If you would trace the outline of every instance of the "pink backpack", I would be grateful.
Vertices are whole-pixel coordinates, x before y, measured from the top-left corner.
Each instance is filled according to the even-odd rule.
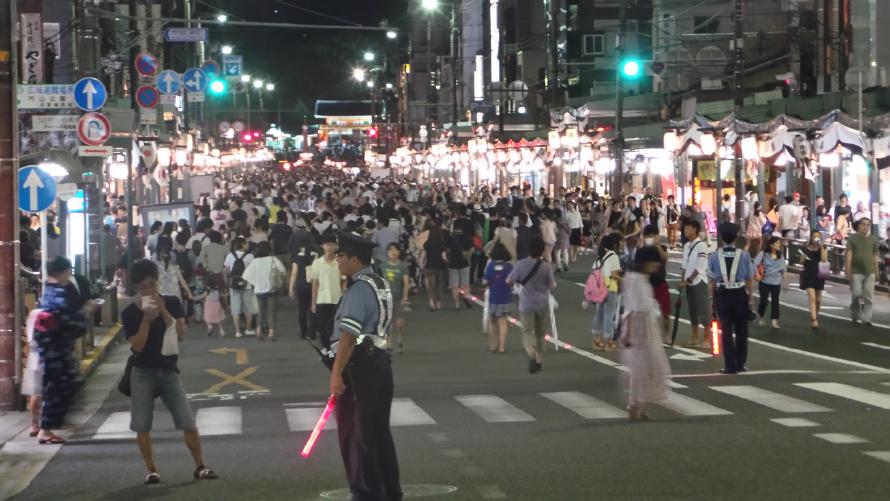
[[[608,251],[602,260],[598,261],[596,266],[589,275],[585,283],[584,294],[585,300],[591,303],[600,304],[604,302],[608,295],[609,290],[602,273],[602,266],[605,260],[614,252]]]

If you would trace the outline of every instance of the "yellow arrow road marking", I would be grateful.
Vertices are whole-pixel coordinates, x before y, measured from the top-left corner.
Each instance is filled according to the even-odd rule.
[[[248,362],[247,350],[238,348],[219,348],[215,349],[209,350],[210,352],[223,355],[230,353],[235,353],[235,359],[237,365],[246,365]]]

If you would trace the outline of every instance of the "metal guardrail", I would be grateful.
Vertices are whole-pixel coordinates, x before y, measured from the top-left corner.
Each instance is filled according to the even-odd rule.
[[[845,263],[846,246],[833,243],[822,243],[828,250],[828,260],[832,274],[842,274]],[[780,237],[788,250],[788,258],[789,266],[799,266],[800,262],[798,250],[802,250],[806,247],[807,241],[806,239]]]

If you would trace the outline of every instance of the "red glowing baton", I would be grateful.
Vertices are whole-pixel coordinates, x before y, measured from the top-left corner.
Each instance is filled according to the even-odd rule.
[[[716,356],[721,354],[721,350],[720,344],[721,340],[720,331],[719,325],[716,319],[712,321],[711,327],[712,343],[712,354]]]
[[[320,434],[324,428],[330,416],[333,411],[337,396],[331,395],[328,400],[322,414],[319,418],[312,432],[304,446],[301,452],[301,456],[305,458],[309,457]]]

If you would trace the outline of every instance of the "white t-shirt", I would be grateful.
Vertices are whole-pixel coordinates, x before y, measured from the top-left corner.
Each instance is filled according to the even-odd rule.
[[[779,209],[779,226],[781,230],[791,230],[796,229],[800,218],[799,213],[799,208],[790,204],[784,204]]]
[[[610,292],[618,292],[618,284],[612,277],[613,272],[620,270],[621,266],[620,260],[617,254],[611,251],[607,251],[606,258],[602,261],[601,265],[598,259],[594,264],[594,269],[597,269],[598,264],[605,283]]]
[[[239,258],[242,258],[245,268],[248,266],[253,259],[253,255],[242,251],[235,251],[235,255],[236,253]],[[224,262],[224,266],[229,272],[233,269],[235,262],[235,256],[231,251],[226,257]]]
[[[707,278],[708,266],[708,249],[707,244],[699,239],[685,243],[683,249],[683,279],[686,280],[697,270],[698,274],[690,285],[697,285]],[[694,249],[694,254],[691,253]]]

